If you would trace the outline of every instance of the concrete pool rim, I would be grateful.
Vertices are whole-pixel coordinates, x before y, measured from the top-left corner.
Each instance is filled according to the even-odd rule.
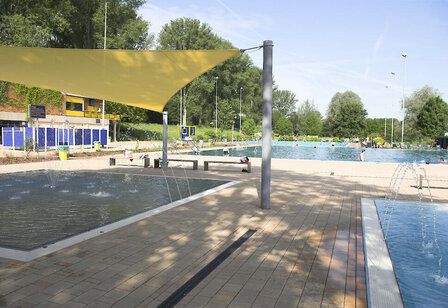
[[[368,307],[404,307],[402,296],[398,284],[392,263],[379,218],[375,202],[373,199],[361,198],[361,208],[364,246],[364,253],[366,276],[366,289],[367,293]]]
[[[98,236],[115,230],[150,217],[187,203],[228,188],[241,182],[239,181],[233,180],[213,188],[209,189],[179,200],[167,204],[120,220],[100,227],[89,230],[41,247],[33,249],[28,251],[10,248],[0,247],[0,258],[10,259],[15,261],[28,262],[55,252]],[[224,181],[221,179],[215,179],[207,178],[207,180],[217,180]],[[153,176],[151,175],[139,175],[142,176]]]

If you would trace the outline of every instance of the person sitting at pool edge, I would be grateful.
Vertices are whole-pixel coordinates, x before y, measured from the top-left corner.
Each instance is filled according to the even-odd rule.
[[[249,163],[249,159],[248,156],[244,156],[240,158],[240,163],[244,164],[248,164]],[[245,167],[244,169],[243,167],[242,172],[248,172],[248,171]]]
[[[124,157],[127,158],[129,158],[130,162],[134,161],[133,160],[133,154],[131,150],[125,149],[124,153]]]
[[[229,150],[227,146],[225,145],[223,148],[223,154],[224,156],[228,156],[229,154]]]

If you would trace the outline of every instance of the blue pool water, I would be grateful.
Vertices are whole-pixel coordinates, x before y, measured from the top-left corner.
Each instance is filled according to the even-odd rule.
[[[332,143],[324,142],[274,142],[272,149],[272,158],[315,160],[353,161],[358,161],[361,149],[347,148],[344,143],[336,143],[332,147]],[[448,160],[448,151],[444,150],[411,150],[389,149],[381,149],[367,148],[365,154],[365,161],[372,162],[416,162],[420,163],[428,161],[431,163],[437,163],[441,156]],[[245,156],[252,157],[261,157],[261,146],[248,147],[231,148],[229,155],[237,157]],[[202,150],[200,155],[223,156],[222,150]]]
[[[198,179],[168,178],[153,176],[143,176],[120,173],[76,172],[60,172],[48,170],[7,174],[0,174],[0,247],[10,248],[28,251],[123,219],[167,204],[180,199],[213,188],[228,182],[228,181]]]
[[[397,279],[405,307],[446,307],[448,303],[448,205],[422,202],[377,200],[375,202]]]

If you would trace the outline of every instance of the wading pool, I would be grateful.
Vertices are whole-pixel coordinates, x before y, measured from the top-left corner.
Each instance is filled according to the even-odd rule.
[[[172,204],[180,204],[183,200],[188,201],[228,186],[233,182],[218,180],[168,177],[102,172],[66,172],[48,170],[5,174],[0,174],[0,250],[6,251],[10,249],[24,251],[29,251],[37,249],[44,249],[57,242],[92,230],[128,219],[127,224],[133,222],[130,218],[140,215],[138,220],[143,218],[142,214]],[[115,226],[122,227],[122,223]]]

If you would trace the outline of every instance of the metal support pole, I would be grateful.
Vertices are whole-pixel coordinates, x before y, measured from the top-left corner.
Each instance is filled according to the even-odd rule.
[[[407,80],[406,61],[406,57],[407,57],[406,53],[404,53],[402,54],[403,60],[404,80],[403,84],[402,99],[402,124],[401,141],[403,144],[404,140],[404,131],[405,113],[405,89]]]
[[[180,96],[179,113],[179,122],[180,130],[181,130],[183,125],[182,121],[183,115],[182,117],[183,105],[183,89],[181,89],[179,94]]]
[[[391,145],[393,145],[394,133],[394,118],[392,118],[391,121]]]
[[[167,170],[168,162],[168,154],[167,156],[168,146],[167,142],[168,136],[168,112],[164,111],[163,114],[163,144],[162,163],[162,168],[163,170]]]
[[[105,1],[105,5],[104,24],[104,44],[103,49],[106,50],[107,43],[106,45],[107,39],[107,1]],[[104,130],[105,122],[105,101],[103,98],[102,103],[102,127]]]
[[[270,195],[271,177],[271,155],[272,133],[272,89],[273,79],[272,75],[273,57],[273,43],[270,39],[263,42],[263,100],[262,143],[262,163],[261,186],[261,209],[270,209],[271,205]]]
[[[215,77],[216,82],[215,89],[215,132],[217,132],[218,114],[218,81],[219,77]]]
[[[241,119],[242,115],[242,92],[243,88],[241,86],[240,88],[240,103],[239,110],[240,108],[239,115],[239,130],[240,134],[242,130],[241,128],[242,124],[242,117]]]
[[[114,142],[117,142],[117,121],[113,121],[113,125],[114,137]]]

